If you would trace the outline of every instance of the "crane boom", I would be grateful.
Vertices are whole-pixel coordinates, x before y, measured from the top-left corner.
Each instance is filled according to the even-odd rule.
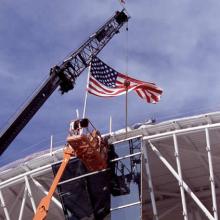
[[[49,77],[38,90],[28,102],[24,105],[20,111],[14,118],[3,130],[0,135],[0,155],[7,149],[10,144],[36,113],[55,90],[59,86],[62,94],[65,93],[74,88],[75,81],[78,76],[87,68],[93,56],[96,56],[103,48],[115,34],[117,34],[124,23],[128,21],[129,17],[123,10],[121,12],[117,12],[100,28],[94,34],[90,36],[88,40],[84,43],[73,53],[65,60],[61,64],[51,68],[50,75]]]

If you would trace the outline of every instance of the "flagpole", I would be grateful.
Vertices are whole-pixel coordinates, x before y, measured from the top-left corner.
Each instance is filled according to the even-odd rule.
[[[128,87],[127,83],[129,82],[126,82],[126,101],[125,105],[126,111],[126,119],[125,123],[126,129],[126,135],[127,133],[128,119]]]
[[[86,92],[84,101],[83,116],[82,118],[85,118],[86,110],[88,95],[88,87],[90,74],[91,66],[91,61],[88,68],[87,82],[86,87]]]
[[[127,78],[125,82],[126,90],[126,104],[125,102],[126,115],[125,124],[126,128],[125,132],[126,130],[126,135],[127,135],[128,119],[128,90],[130,83]],[[126,75],[128,78],[128,23],[127,21],[126,28]]]

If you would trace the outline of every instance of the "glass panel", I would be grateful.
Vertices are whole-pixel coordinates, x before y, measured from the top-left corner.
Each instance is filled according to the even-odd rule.
[[[139,202],[140,200],[140,196],[141,168],[141,155],[137,155],[124,159],[120,160],[116,165],[116,173],[118,177],[122,177],[128,187],[130,191],[129,194],[118,196],[111,196],[111,206],[113,210],[111,214],[112,219],[121,219],[132,220],[140,218],[140,204],[136,204],[132,206],[120,209],[114,210],[115,208]],[[119,158],[121,157],[128,156],[132,154],[139,153],[141,150],[141,143],[139,139],[134,139],[126,142],[115,145],[115,151]]]

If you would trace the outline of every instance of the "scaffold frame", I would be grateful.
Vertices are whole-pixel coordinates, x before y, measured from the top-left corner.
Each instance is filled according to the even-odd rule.
[[[218,220],[219,215],[218,202],[220,199],[220,178],[218,170],[220,162],[220,152],[216,146],[220,143],[218,136],[220,132],[220,112],[193,117],[175,120],[160,124],[147,126],[143,126],[137,129],[128,129],[127,133],[123,130],[115,132],[111,132],[109,141],[114,145],[134,139],[139,138],[141,143],[141,152],[126,155],[113,161],[127,159],[141,154],[143,156],[142,165],[145,167],[147,179],[144,183],[147,187],[147,203],[143,205],[141,200],[126,204],[117,207],[113,207],[111,211],[122,209],[137,205],[141,205],[142,209],[146,209],[152,219],[169,219],[169,215],[177,215],[177,219],[192,220]],[[36,205],[39,199],[35,192],[40,192],[43,196],[49,191],[41,181],[42,180],[46,181],[52,177],[44,178],[42,177],[51,173],[51,165],[60,162],[62,158],[62,149],[57,149],[53,148],[53,152],[49,151],[35,158],[30,159],[23,162],[14,168],[5,169],[0,171],[0,200],[1,204],[0,213],[0,219],[12,220],[17,219],[27,219],[27,213],[36,212]],[[197,158],[191,163],[196,163],[201,166],[202,174],[198,178],[207,179],[206,186],[198,190],[194,176],[190,176],[194,171],[187,162],[185,155]],[[52,203],[58,209],[54,210],[58,213],[62,213],[62,205],[56,197],[53,197]],[[162,180],[166,180],[165,175],[170,182],[170,186],[165,184]],[[176,190],[165,190],[173,185]],[[18,213],[15,219],[14,215],[14,209]],[[98,172],[95,172],[87,175],[92,175]],[[159,171],[163,172],[160,176]],[[186,170],[186,165],[189,166]],[[76,179],[71,179],[70,182]]]

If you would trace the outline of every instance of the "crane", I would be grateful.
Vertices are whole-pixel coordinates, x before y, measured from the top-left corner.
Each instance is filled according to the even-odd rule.
[[[129,17],[123,9],[122,11],[118,11],[102,26],[84,42],[81,46],[59,65],[57,65],[51,68],[49,77],[46,80],[29,101],[25,103],[25,104],[10,123],[3,129],[0,135],[0,154],[1,156],[15,138],[31,119],[56,89],[58,86],[61,93],[62,94],[66,93],[74,88],[75,81],[79,76],[88,66],[93,56],[96,56],[111,39],[115,34],[119,33],[120,28],[128,21]]]

